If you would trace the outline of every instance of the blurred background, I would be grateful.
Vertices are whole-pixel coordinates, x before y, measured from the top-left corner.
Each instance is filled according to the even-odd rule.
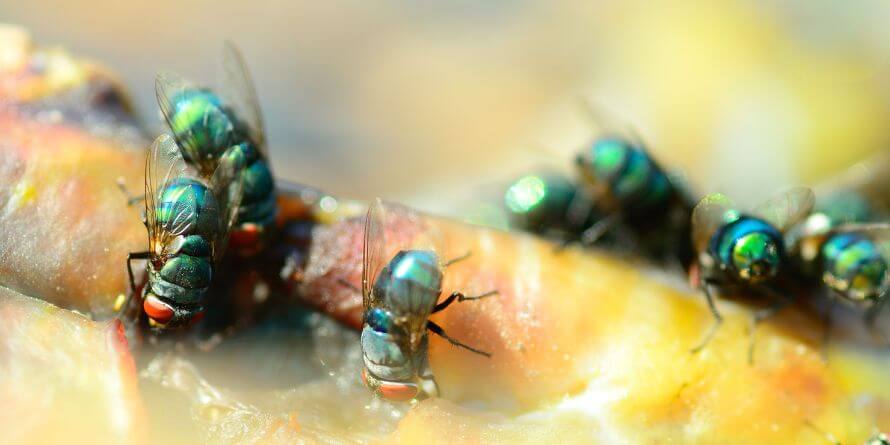
[[[215,83],[223,39],[231,39],[241,47],[257,83],[277,174],[351,197],[385,196],[436,210],[458,190],[465,193],[515,173],[542,157],[552,164],[566,164],[593,129],[578,105],[580,97],[589,97],[641,133],[665,166],[685,170],[697,191],[725,191],[750,204],[762,199],[778,187],[794,183],[815,183],[871,153],[888,148],[890,109],[890,2],[875,0],[855,3],[825,0],[745,1],[526,1],[404,0],[316,2],[303,0],[122,2],[113,0],[31,2],[0,0],[1,21],[27,26],[38,44],[66,46],[72,53],[100,61],[118,74],[129,88],[143,120],[160,129],[152,77],[160,69],[170,69],[197,81]]]

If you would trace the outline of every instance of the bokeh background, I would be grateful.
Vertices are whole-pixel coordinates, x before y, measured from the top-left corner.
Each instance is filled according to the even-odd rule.
[[[119,2],[115,0],[31,2],[0,0],[0,21],[25,25],[39,44],[58,44],[106,64],[125,81],[144,120],[158,126],[152,76],[160,69],[171,69],[198,81],[215,82],[222,40],[231,39],[242,48],[258,85],[277,174],[352,197],[385,196],[433,209],[455,190],[469,191],[520,170],[524,162],[542,157],[555,164],[566,162],[592,130],[578,107],[578,98],[587,96],[639,131],[667,167],[683,169],[698,191],[726,191],[751,204],[783,185],[815,182],[888,145],[890,109],[890,3],[881,0],[850,2],[822,0],[748,1],[524,1],[406,0],[317,2],[304,0]]]

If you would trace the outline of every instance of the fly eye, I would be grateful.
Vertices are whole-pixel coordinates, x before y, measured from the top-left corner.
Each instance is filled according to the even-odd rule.
[[[375,331],[380,333],[387,334],[390,332],[392,325],[392,318],[390,314],[379,308],[375,308],[368,312],[366,319],[366,323]]]

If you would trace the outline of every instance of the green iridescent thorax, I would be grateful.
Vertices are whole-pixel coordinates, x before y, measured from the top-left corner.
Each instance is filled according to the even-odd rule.
[[[381,272],[375,283],[375,294],[382,298],[387,308],[397,315],[421,315],[426,316],[435,304],[441,291],[442,273],[436,253],[428,250],[404,250],[399,252]]]
[[[604,138],[595,141],[591,147],[589,155],[586,159],[588,164],[584,168],[590,169],[595,177],[610,182],[622,173],[632,150],[631,146],[625,141],[614,138]]]
[[[236,123],[218,96],[209,90],[196,88],[186,90],[171,99],[173,108],[170,120],[171,129],[179,142],[183,145],[183,158],[192,163],[201,163],[218,158],[235,140]]]
[[[170,183],[166,188],[158,191],[156,206],[156,216],[158,223],[171,233],[184,236],[194,234],[207,239],[213,239],[218,233],[220,229],[220,219],[218,203],[213,193],[202,182],[189,178],[180,178]]]
[[[574,185],[566,178],[557,174],[534,174],[524,176],[515,181],[507,190],[504,197],[505,206],[509,213],[513,224],[527,230],[537,230],[543,227],[563,221],[567,216],[571,202],[574,198],[576,191]]]
[[[617,197],[622,200],[627,200],[632,197],[637,197],[641,198],[645,197],[647,191],[646,189],[653,166],[644,153],[637,150],[630,150],[628,153],[626,166],[619,176],[614,179],[613,186],[613,190]]]
[[[579,165],[585,178],[589,181],[607,187],[614,199],[622,203],[625,209],[633,213],[641,213],[666,203],[671,194],[672,187],[667,176],[655,163],[644,150],[625,140],[617,138],[602,138],[595,141],[586,155],[579,157]]]
[[[717,231],[712,239],[710,249],[713,255],[721,264],[733,271],[742,280],[755,283],[767,280],[777,275],[783,259],[783,254],[782,236],[774,227],[760,219],[745,216],[741,216]]]
[[[845,233],[830,237],[824,244],[822,249],[823,281],[831,288],[837,291],[847,298],[856,301],[860,301],[878,298],[886,279],[887,269],[887,262],[873,241],[859,234]]]

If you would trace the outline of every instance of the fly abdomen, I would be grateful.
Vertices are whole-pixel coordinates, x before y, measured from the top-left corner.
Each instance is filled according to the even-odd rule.
[[[221,99],[210,90],[198,88],[189,88],[171,98],[172,110],[169,123],[172,131],[177,139],[183,146],[183,156],[186,161],[199,165],[206,165],[210,170],[202,173],[212,173],[213,164],[206,162],[217,159],[234,141],[236,123],[231,119],[230,114],[223,106]]]
[[[205,257],[196,257],[185,254],[180,254],[167,260],[159,272],[161,278],[166,281],[173,283],[188,289],[199,289],[209,287],[212,279],[212,266],[209,258]]]
[[[257,160],[248,166],[242,173],[244,194],[237,223],[251,222],[262,225],[270,224],[274,219],[277,208],[274,190],[274,180],[265,160]]]
[[[670,197],[672,187],[666,175],[645,151],[625,140],[611,137],[596,140],[588,153],[579,157],[579,163],[584,175],[589,181],[604,182],[612,198],[628,213],[639,214],[648,212],[655,208],[666,205]]]
[[[158,277],[149,281],[149,293],[155,297],[174,307],[189,306],[194,306],[203,303],[204,297],[209,287],[191,289],[165,280]]]
[[[262,158],[253,143],[247,139],[236,145],[245,159],[246,166],[240,173],[242,181],[242,199],[239,209],[236,224],[245,224],[252,223],[262,227],[273,225],[277,211],[277,204],[274,186],[274,179],[267,160]]]

